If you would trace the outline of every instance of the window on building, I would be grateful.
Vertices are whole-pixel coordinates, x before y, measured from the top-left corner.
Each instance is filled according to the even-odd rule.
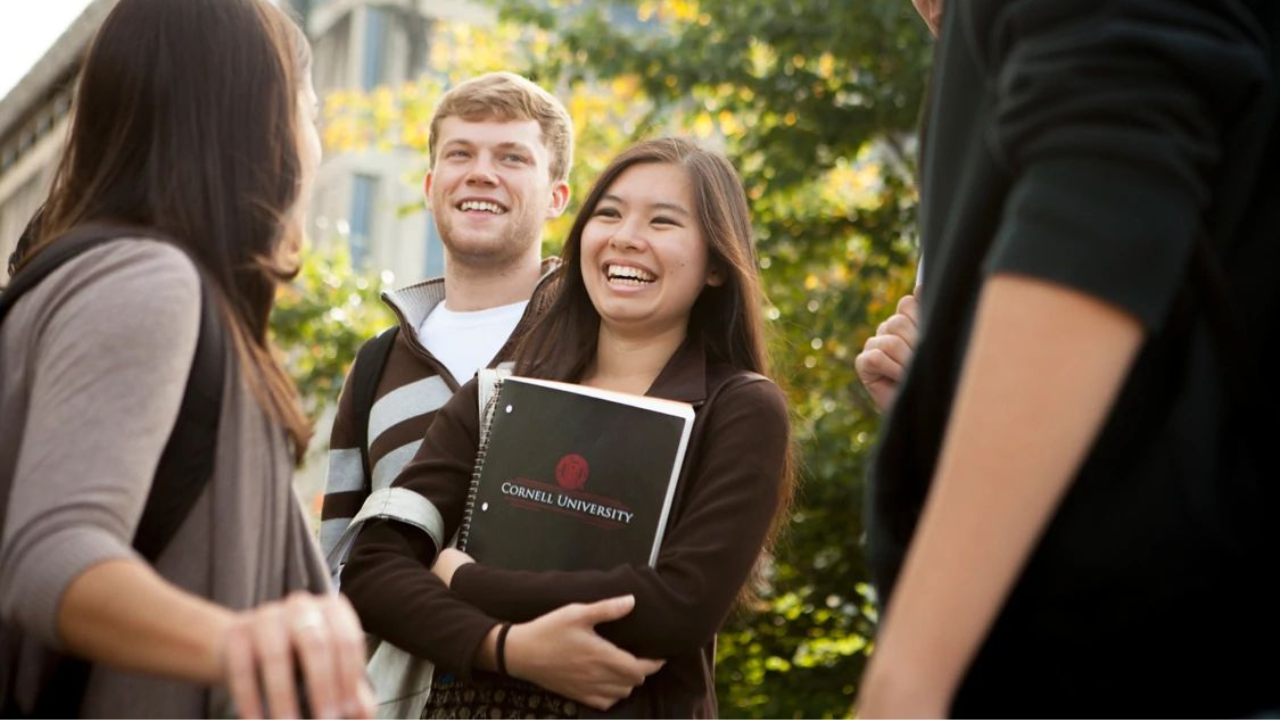
[[[365,28],[361,69],[362,86],[365,91],[371,90],[384,82],[386,71],[386,48],[388,41],[388,19],[386,10],[379,7],[365,7]]]
[[[378,181],[376,177],[357,173],[353,179],[353,193],[349,240],[351,260],[354,268],[362,270],[368,267],[372,239],[374,216],[374,205]]]

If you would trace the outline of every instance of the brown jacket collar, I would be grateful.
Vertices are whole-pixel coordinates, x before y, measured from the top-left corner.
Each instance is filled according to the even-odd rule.
[[[687,337],[664,367],[647,392],[648,396],[685,402],[698,406],[707,400],[708,393],[706,356],[703,344],[692,337]]]

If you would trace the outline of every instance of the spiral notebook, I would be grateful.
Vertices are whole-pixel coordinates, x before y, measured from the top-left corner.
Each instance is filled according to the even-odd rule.
[[[608,569],[622,564],[655,564],[689,440],[695,412],[689,404],[513,375],[500,382],[489,418],[488,436],[478,454],[458,545],[481,563],[518,571]]]

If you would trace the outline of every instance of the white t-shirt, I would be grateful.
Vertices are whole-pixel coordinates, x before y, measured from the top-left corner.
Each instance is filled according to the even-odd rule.
[[[422,345],[441,361],[459,383],[464,383],[472,378],[478,370],[488,366],[507,341],[522,317],[528,300],[484,310],[468,312],[456,312],[448,309],[445,301],[437,305],[423,322],[418,331]]]

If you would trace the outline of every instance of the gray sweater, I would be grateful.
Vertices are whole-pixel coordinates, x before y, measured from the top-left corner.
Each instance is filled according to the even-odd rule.
[[[154,241],[128,239],[94,249],[67,263],[21,300],[0,329],[0,365],[4,378],[0,400],[0,473],[11,474],[12,491],[0,545],[0,622],[22,634],[22,660],[16,689],[19,702],[30,702],[41,655],[60,648],[55,611],[70,583],[91,566],[109,559],[137,557],[130,546],[159,457],[176,417],[197,340],[200,297],[198,276],[190,260],[176,249]],[[300,589],[327,591],[328,579],[292,484],[291,454],[286,436],[257,404],[229,357],[213,478],[155,567],[162,576],[180,588],[233,609],[244,609]],[[230,711],[225,694],[192,684],[98,666],[91,673],[82,713],[87,716],[179,717],[224,716]]]

